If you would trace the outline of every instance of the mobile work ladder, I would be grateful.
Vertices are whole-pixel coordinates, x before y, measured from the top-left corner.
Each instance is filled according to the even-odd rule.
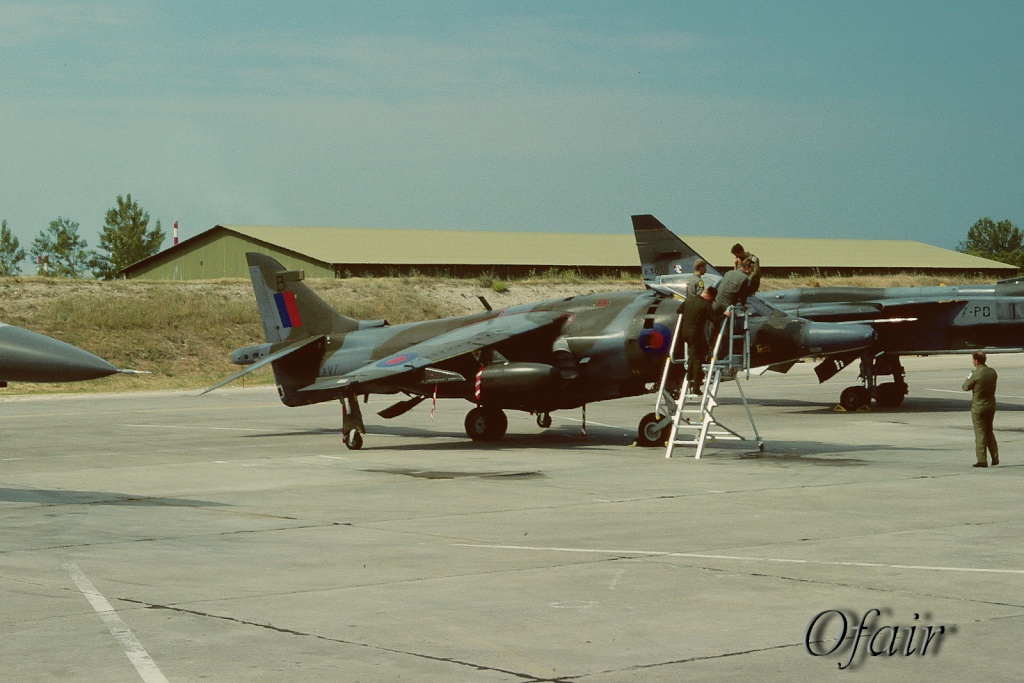
[[[750,362],[750,337],[746,311],[739,307],[730,307],[713,344],[710,361],[704,365],[705,379],[699,393],[695,393],[685,372],[685,365],[690,350],[687,344],[682,344],[683,353],[681,357],[676,352],[680,346],[682,313],[678,318],[659,387],[655,416],[671,415],[671,427],[666,444],[666,458],[671,458],[675,447],[681,445],[696,447],[695,459],[700,459],[707,441],[717,439],[746,440],[744,436],[731,429],[714,417],[714,410],[719,404],[717,395],[723,380],[735,382],[760,451],[764,451],[764,443],[759,433],[740,381],[740,375],[744,373],[749,380]],[[683,364],[682,381],[672,379],[680,374],[672,368]],[[679,438],[681,434],[691,438]]]

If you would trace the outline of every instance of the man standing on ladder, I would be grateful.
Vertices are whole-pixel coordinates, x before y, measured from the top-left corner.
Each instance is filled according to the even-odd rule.
[[[686,299],[697,298],[703,292],[705,285],[703,279],[707,271],[707,263],[703,259],[697,258],[694,264],[694,273],[686,284]]]
[[[707,361],[710,348],[708,327],[712,320],[712,306],[717,292],[714,286],[704,288],[698,296],[687,296],[683,310],[682,333],[687,346],[687,379],[690,394],[700,395],[704,379],[703,365]]]
[[[751,283],[749,277],[753,271],[754,265],[750,259],[744,259],[739,269],[735,269],[725,274],[719,284],[718,292],[713,305],[714,311],[717,317],[728,315],[728,308],[737,304],[745,306],[747,298],[751,292]]]
[[[750,289],[749,294],[755,294],[759,289],[761,277],[760,263],[758,257],[751,253],[745,250],[741,244],[737,243],[730,249],[734,257],[734,266],[737,270],[741,269],[743,261],[750,260],[752,264],[752,270],[748,275],[750,282]]]

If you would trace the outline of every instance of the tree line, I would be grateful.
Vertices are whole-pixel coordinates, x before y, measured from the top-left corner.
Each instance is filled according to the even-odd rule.
[[[124,267],[153,255],[159,251],[165,236],[158,219],[153,228],[149,228],[150,215],[129,194],[116,197],[116,205],[106,212],[105,223],[100,235],[98,250],[89,250],[87,241],[78,235],[79,223],[60,216],[36,236],[28,252],[34,257],[39,275],[70,278],[84,278],[91,272],[93,277],[106,280],[114,279]],[[0,276],[18,275],[28,254],[3,220],[0,224]]]

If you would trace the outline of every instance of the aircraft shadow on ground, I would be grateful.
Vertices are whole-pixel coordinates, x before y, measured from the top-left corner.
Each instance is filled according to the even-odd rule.
[[[578,426],[556,427],[530,434],[510,432],[497,441],[471,441],[463,431],[437,431],[424,428],[370,424],[365,437],[365,449],[374,448],[374,436],[407,437],[418,441],[410,444],[387,445],[387,450],[399,451],[406,450],[424,451],[503,450],[530,448],[561,449],[569,450],[590,447],[627,446],[636,438],[635,433],[612,427],[594,426],[588,428],[586,437],[582,437]],[[248,439],[285,438],[300,436],[328,436],[336,438],[338,445],[342,447],[342,430],[338,428],[294,431],[283,431],[243,435]]]
[[[557,427],[531,434],[510,433],[498,441],[471,441],[460,431],[432,431],[412,427],[371,425],[363,450],[375,450],[374,436],[408,437],[413,442],[387,445],[382,449],[394,452],[490,452],[542,450],[584,450],[589,448],[626,447],[633,443],[635,436],[615,427],[593,426],[583,438],[577,426]],[[848,445],[810,441],[774,441],[767,443],[765,452],[758,452],[756,441],[749,439],[744,441],[709,441],[704,456],[709,459],[721,458],[763,461],[767,464],[797,463],[838,467],[871,465],[870,461],[841,455],[847,453],[894,451],[893,446],[885,444]],[[249,434],[242,437],[251,439],[323,435],[336,437],[339,449],[343,449],[341,429],[323,429],[262,434]],[[640,448],[641,453],[655,460],[664,458],[664,447]],[[692,459],[694,452],[691,446],[680,445],[675,452],[674,459]],[[929,449],[899,448],[900,452]]]
[[[861,414],[865,412],[889,415],[928,413],[948,413],[967,414],[969,419],[969,396],[967,401],[962,399],[919,397],[910,396],[906,398],[904,403],[898,407],[880,407],[873,405],[868,410],[854,411],[848,414]],[[821,415],[836,414],[841,415],[846,411],[836,411],[837,403],[824,403],[812,401],[785,399],[758,399],[749,399],[753,410],[758,406],[782,408],[800,408],[792,414]],[[1024,412],[1024,405],[1012,403],[1000,402],[997,405],[997,416],[1000,411],[1009,412]],[[721,400],[720,405],[731,405],[742,406],[740,399],[730,399]]]
[[[902,448],[894,449],[891,445],[881,444],[847,445],[809,441],[767,441],[764,452],[758,451],[753,441],[733,441],[711,441],[706,445],[702,458],[709,460],[720,459],[758,461],[768,464],[798,464],[821,465],[836,467],[865,466],[871,465],[873,461],[843,455],[850,453],[877,452],[898,450],[902,453],[918,450],[926,451],[929,449]],[[677,447],[674,457],[692,457],[693,450]]]
[[[136,506],[198,507],[222,507],[226,504],[209,501],[139,496],[109,492],[86,491],[0,488],[0,502],[27,503],[46,505],[113,505]]]

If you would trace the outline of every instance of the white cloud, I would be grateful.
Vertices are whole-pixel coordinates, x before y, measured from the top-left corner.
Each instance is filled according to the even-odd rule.
[[[109,1],[88,2],[10,2],[0,3],[0,47],[28,47],[65,36],[78,36],[96,29],[109,29],[124,25],[134,19],[141,10],[140,3]]]

